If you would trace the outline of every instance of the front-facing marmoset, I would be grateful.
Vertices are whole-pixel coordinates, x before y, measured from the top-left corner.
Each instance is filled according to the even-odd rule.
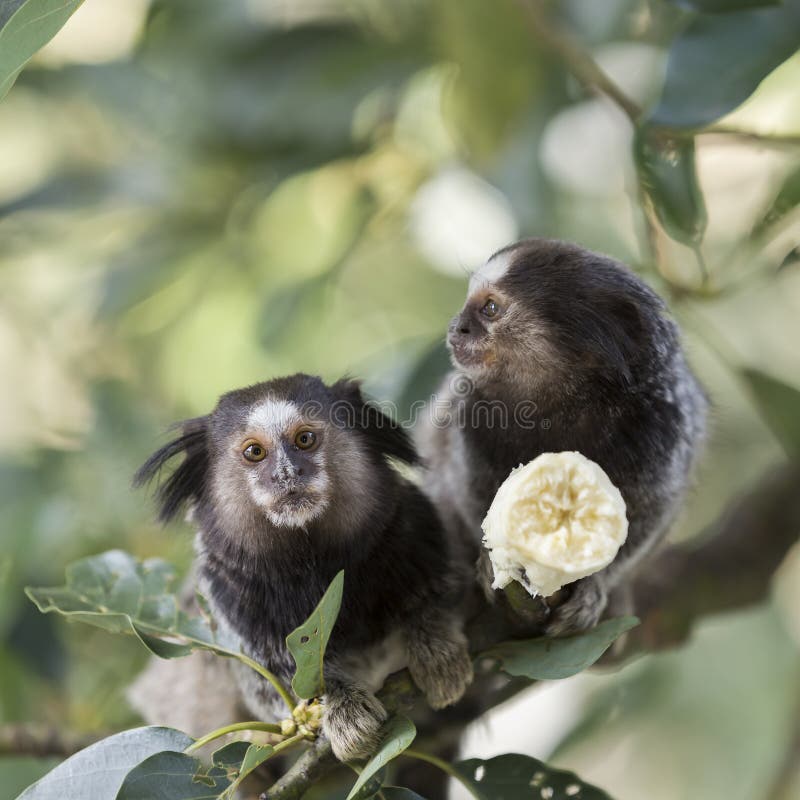
[[[624,593],[624,577],[666,532],[682,502],[705,430],[707,399],[682,354],[677,327],[666,315],[663,301],[633,273],[615,260],[560,241],[529,239],[496,252],[471,278],[465,305],[449,326],[448,344],[455,367],[438,393],[430,422],[422,429],[418,445],[429,472],[425,485],[448,525],[478,549],[483,519],[499,486],[514,468],[545,452],[579,451],[604,469],[625,499],[629,524],[628,539],[609,568],[567,586],[568,598],[552,610],[547,630],[555,635],[591,628],[604,614],[612,589]]]
[[[328,387],[318,378],[299,374],[224,394],[211,414],[182,423],[182,434],[155,453],[137,473],[137,483],[149,482],[176,455],[184,459],[158,489],[161,520],[169,521],[187,504],[196,527],[197,581],[219,624],[232,630],[241,640],[244,652],[289,684],[295,665],[285,643],[286,635],[306,620],[339,570],[345,571],[342,607],[326,651],[323,728],[338,758],[348,760],[370,754],[387,713],[374,694],[389,673],[407,666],[432,707],[441,708],[458,700],[473,675],[459,610],[465,574],[452,552],[436,512],[421,491],[398,473],[389,460],[415,462],[416,454],[405,433],[362,396],[358,383],[346,379]],[[244,704],[263,721],[287,716],[271,684],[238,662],[233,668]]]

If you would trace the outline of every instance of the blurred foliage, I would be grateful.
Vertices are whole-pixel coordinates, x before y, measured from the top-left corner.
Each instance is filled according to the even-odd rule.
[[[188,564],[191,536],[157,529],[144,496],[129,491],[129,478],[171,421],[206,411],[223,390],[300,369],[334,379],[347,372],[364,377],[374,395],[397,401],[402,414],[428,395],[447,365],[441,345],[446,322],[462,302],[468,270],[517,234],[571,238],[628,262],[667,297],[685,332],[690,355],[716,406],[715,430],[695,497],[676,536],[693,536],[772,462],[796,451],[800,297],[800,105],[800,3],[750,0],[568,0],[562,3],[466,0],[226,0],[87,0],[23,73],[0,105],[0,355],[6,389],[0,395],[0,721],[39,720],[82,730],[113,729],[136,721],[123,700],[124,684],[144,661],[137,644],[93,630],[54,625],[25,599],[22,585],[58,583],[66,562],[113,547]],[[637,796],[630,787],[659,783],[668,764],[727,761],[718,744],[757,716],[766,747],[736,747],[736,764],[760,783],[703,783],[703,798],[751,798],[777,773],[790,738],[785,711],[798,708],[798,659],[776,617],[720,621],[688,651],[646,659],[633,704],[618,701],[629,685],[627,672],[609,680],[615,724],[594,732],[591,748],[566,748],[565,765],[622,799]],[[562,55],[529,24],[531,7],[572,36],[641,112],[634,125],[614,102],[587,93]],[[782,703],[765,703],[759,681],[771,662],[754,650],[786,663]],[[38,765],[18,759],[0,761],[1,785],[24,785]],[[720,684],[716,705],[684,699],[670,707],[686,686]],[[607,773],[599,756],[622,732],[630,738]],[[684,677],[669,694],[659,689],[666,668]],[[0,28],[21,4],[2,0]],[[798,608],[783,606],[783,620],[798,630]],[[10,61],[0,38],[0,65]]]

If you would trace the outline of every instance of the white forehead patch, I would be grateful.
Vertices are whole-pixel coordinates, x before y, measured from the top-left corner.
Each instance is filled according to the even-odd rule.
[[[495,284],[501,280],[511,266],[513,250],[499,254],[491,258],[477,270],[471,276],[468,289],[468,296],[490,284]]]
[[[248,417],[247,422],[249,428],[265,431],[273,438],[277,438],[289,428],[300,423],[303,419],[296,405],[286,400],[275,400],[269,399],[254,407]]]

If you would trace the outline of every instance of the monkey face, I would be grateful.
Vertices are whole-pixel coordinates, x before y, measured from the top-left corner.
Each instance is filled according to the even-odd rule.
[[[407,433],[362,394],[359,382],[345,378],[328,387],[319,377],[296,373],[226,393],[211,414],[182,422],[180,435],[153,453],[136,474],[135,485],[142,485],[159,476],[162,467],[180,454],[185,458],[157,490],[161,521],[170,521],[187,504],[198,520],[203,520],[258,552],[275,529],[298,529],[342,542],[389,509],[398,478],[390,462],[397,460],[415,464],[417,453]]]
[[[528,367],[555,359],[553,348],[542,322],[503,281],[513,263],[511,253],[502,252],[494,256],[473,275],[470,281],[466,302],[458,315],[451,320],[448,330],[447,344],[455,365],[477,380],[503,372],[507,366],[513,365],[514,373],[521,378],[520,371],[527,373]]]
[[[327,432],[322,420],[309,410],[291,401],[268,395],[236,414],[233,425],[225,426],[214,483],[218,497],[254,505],[277,527],[302,528],[324,513],[330,501],[330,481],[325,453]]]
[[[531,238],[499,251],[472,275],[464,308],[450,324],[447,341],[455,364],[477,382],[499,381],[525,391],[548,384],[555,386],[600,376],[605,380],[629,382],[647,336],[648,320],[656,320],[663,306],[659,298],[622,265],[606,257],[563,242]]]

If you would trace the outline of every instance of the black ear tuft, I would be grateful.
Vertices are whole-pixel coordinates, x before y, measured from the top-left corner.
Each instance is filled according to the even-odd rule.
[[[173,519],[189,500],[199,498],[205,490],[209,467],[209,458],[207,438],[208,417],[198,417],[178,424],[183,433],[152,454],[136,473],[133,480],[134,487],[140,487],[157,478],[163,466],[176,455],[184,454],[184,460],[157,489],[156,497],[159,508],[159,520],[165,523]]]
[[[583,327],[582,338],[585,346],[607,378],[629,387],[634,381],[634,369],[641,357],[643,341],[645,337],[645,328],[636,302],[625,297],[611,296],[604,299],[591,308],[585,310],[581,323]]]
[[[342,422],[347,419],[351,427],[361,430],[371,446],[378,452],[387,457],[395,458],[409,464],[418,464],[419,457],[411,439],[401,425],[382,409],[376,402],[364,397],[359,381],[345,378],[333,385],[332,390],[337,399],[337,408],[334,413],[334,419]],[[346,407],[342,409],[341,402]],[[340,413],[343,409],[347,413]]]

